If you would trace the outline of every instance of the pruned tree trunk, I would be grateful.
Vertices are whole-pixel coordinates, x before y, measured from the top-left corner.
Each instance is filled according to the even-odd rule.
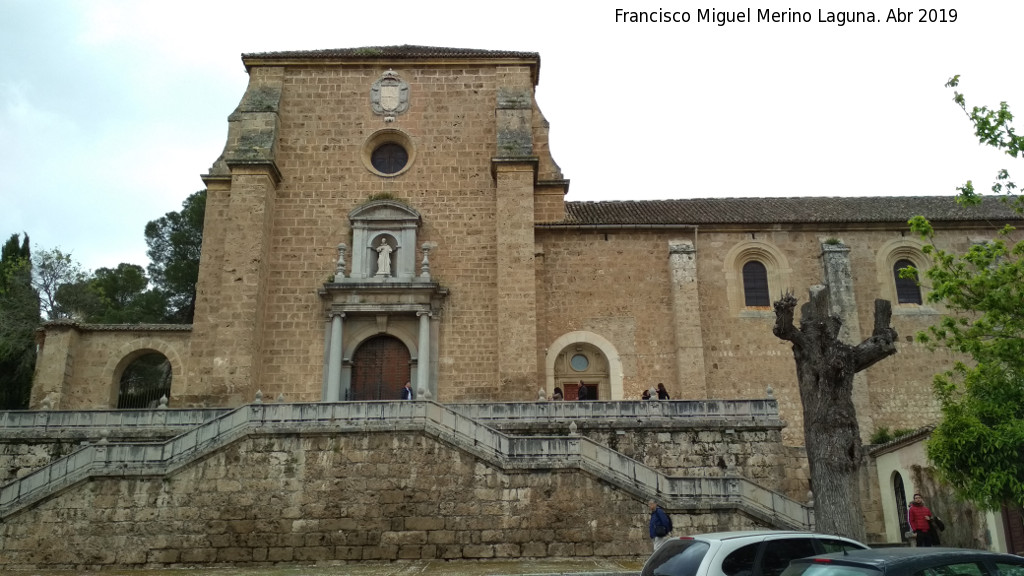
[[[803,410],[805,441],[813,488],[816,531],[864,540],[865,532],[860,496],[858,471],[861,460],[862,442],[852,397],[854,375],[896,352],[895,343],[898,333],[890,326],[891,304],[886,300],[875,300],[874,327],[872,336],[854,347],[837,339],[842,324],[838,317],[829,314],[828,287],[814,285],[810,290],[810,300],[801,307],[800,329],[794,327],[794,310],[797,300],[790,292],[774,303],[776,321],[773,331],[778,338],[791,342],[795,361]]]

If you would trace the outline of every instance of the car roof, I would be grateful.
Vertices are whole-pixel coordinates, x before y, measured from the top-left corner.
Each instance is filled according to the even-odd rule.
[[[794,535],[818,537],[824,537],[845,538],[837,536],[803,531],[763,530],[749,530],[745,531],[730,531],[688,535],[691,538],[703,540],[728,540],[737,538],[775,536],[780,535]]]
[[[936,547],[924,549],[912,547],[892,547],[888,548],[860,549],[826,554],[794,560],[793,563],[812,563],[825,559],[839,563],[859,564],[879,568],[884,565],[888,569],[906,565],[913,566],[919,565],[923,566],[950,561],[987,558],[1015,560],[1015,563],[1024,563],[1024,558],[1012,555],[980,550]]]

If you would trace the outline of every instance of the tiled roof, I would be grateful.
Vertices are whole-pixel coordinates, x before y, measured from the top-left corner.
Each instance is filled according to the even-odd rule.
[[[954,196],[923,196],[919,197],[808,197],[786,198],[709,198],[701,199],[589,202],[566,202],[566,218],[561,222],[546,223],[550,225],[695,225],[720,224],[833,223],[904,223],[914,215],[922,215],[934,222],[963,222],[1020,220],[1024,218],[996,198],[987,198],[980,206],[964,207],[957,204]]]
[[[252,59],[366,59],[384,58],[389,59],[422,59],[426,58],[467,59],[493,58],[498,59],[512,58],[517,59],[533,59],[539,61],[540,57],[537,52],[529,52],[471,49],[406,45],[378,46],[319,50],[248,53],[242,55],[243,60]]]
[[[45,321],[40,329],[48,329],[71,328],[82,331],[131,332],[153,331],[162,332],[186,332],[192,330],[192,324],[100,324],[80,323],[74,320],[62,319]]]

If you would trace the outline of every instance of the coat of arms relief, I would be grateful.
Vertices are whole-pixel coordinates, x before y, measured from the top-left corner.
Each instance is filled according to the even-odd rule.
[[[384,116],[385,122],[393,122],[396,116],[405,112],[409,106],[409,85],[401,79],[397,73],[392,70],[388,70],[372,85],[370,94],[371,108],[376,115]]]

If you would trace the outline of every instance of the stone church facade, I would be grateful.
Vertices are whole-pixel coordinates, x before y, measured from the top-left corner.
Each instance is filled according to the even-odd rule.
[[[770,302],[789,289],[805,300],[808,286],[829,283],[851,342],[870,332],[874,298],[894,301],[894,326],[901,336],[898,356],[871,369],[861,380],[858,403],[868,433],[877,425],[912,429],[935,421],[929,383],[935,367],[946,360],[912,342],[912,334],[935,321],[941,312],[914,295],[899,303],[893,266],[902,261],[925,267],[920,241],[907,231],[906,220],[917,213],[931,218],[952,250],[992,237],[991,217],[1008,217],[999,206],[962,210],[948,197],[687,199],[653,201],[565,202],[569,184],[547,148],[549,126],[533,96],[541,61],[538,54],[398,46],[394,47],[244,55],[250,86],[229,119],[226,149],[203,178],[209,193],[195,320],[191,330],[51,325],[43,341],[32,405],[66,409],[113,408],[122,361],[143,348],[167,355],[173,368],[170,407],[238,406],[261,394],[300,402],[396,398],[407,380],[420,398],[442,401],[531,401],[560,387],[572,398],[581,380],[602,400],[639,399],[643,390],[664,382],[673,399],[762,398],[770,386],[791,429],[787,440],[800,443],[800,413],[789,346],[773,336]],[[384,243],[390,270],[382,274],[377,250]]]
[[[533,53],[398,46],[242,55],[251,80],[239,106],[229,117],[226,149],[203,177],[208,193],[195,318],[191,327],[49,324],[41,335],[32,409],[105,410],[116,408],[122,372],[140,354],[159,353],[170,361],[171,383],[166,405],[172,409],[238,408],[258,398],[310,403],[398,399],[403,384],[410,382],[417,398],[443,404],[534,403],[559,389],[572,401],[585,385],[591,399],[610,402],[639,400],[643,391],[663,382],[673,400],[772,400],[777,407],[779,445],[796,449],[803,444],[800,404],[790,346],[773,335],[771,302],[790,289],[803,301],[811,285],[828,284],[848,342],[859,342],[871,332],[874,298],[893,301],[893,325],[900,335],[897,354],[856,377],[855,400],[865,437],[878,427],[917,428],[934,423],[939,413],[931,393],[931,376],[952,358],[914,343],[913,334],[937,321],[943,311],[926,302],[927,287],[901,281],[896,271],[905,265],[927,266],[921,242],[907,230],[907,219],[921,213],[932,220],[946,249],[960,250],[993,237],[992,222],[1014,218],[1001,204],[961,209],[951,197],[749,198],[597,202],[565,201],[570,185],[548,150],[549,125],[534,97],[541,57]],[[808,488],[805,475],[793,485],[781,477],[767,483],[800,501]]]

